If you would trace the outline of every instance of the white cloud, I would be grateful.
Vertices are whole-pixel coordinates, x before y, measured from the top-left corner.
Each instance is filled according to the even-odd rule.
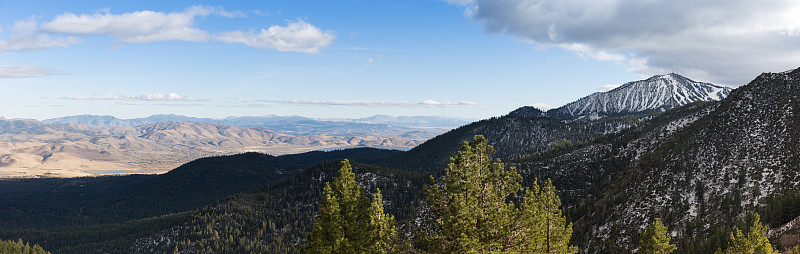
[[[178,94],[174,93],[163,94],[159,93],[154,93],[156,94],[148,94],[135,96],[131,97],[135,100],[148,101],[195,101],[198,100],[190,97],[188,97],[182,96]]]
[[[606,92],[614,89],[620,86],[621,85],[613,84],[608,84],[598,87],[597,88],[598,91],[602,92]]]
[[[266,11],[264,11],[256,9],[257,10],[249,10],[248,12],[258,16],[269,16],[270,14],[270,12]]]
[[[531,106],[532,106],[542,110],[548,110],[557,107],[548,104],[536,102],[537,103],[532,103],[528,105]]]
[[[43,34],[36,31],[38,23],[31,20],[22,20],[14,23],[11,27],[11,33],[10,37],[4,40],[0,40],[0,52],[16,50],[33,50],[44,49],[54,47],[64,47],[81,42],[78,38],[73,36],[61,37],[55,37],[49,34]]]
[[[267,29],[263,29],[259,32],[252,32],[234,31],[221,33],[215,38],[217,40],[229,43],[241,43],[251,47],[260,48],[273,49],[281,51],[288,51],[310,53],[317,53],[320,49],[330,44],[335,37],[333,33],[329,31],[323,31],[316,27],[301,20],[290,23],[284,27],[276,25],[272,26]]]
[[[455,102],[443,102],[432,100],[427,100],[419,102],[399,101],[390,102],[384,101],[363,101],[353,100],[349,101],[339,100],[282,100],[278,101],[264,101],[281,104],[288,104],[304,106],[348,106],[371,107],[407,107],[411,108],[422,107],[464,107],[468,108],[487,107],[476,102],[466,100]]]
[[[197,99],[180,95],[175,93],[169,93],[165,94],[159,93],[152,94],[148,94],[128,96],[112,94],[82,94],[70,95],[62,98],[64,99],[79,100],[108,100],[131,101],[198,101]]]
[[[39,29],[46,32],[79,35],[106,35],[115,37],[123,43],[145,43],[159,41],[177,40],[190,41],[207,41],[210,37],[209,33],[195,27],[195,18],[207,16],[216,12],[214,8],[199,6],[193,6],[181,12],[165,13],[146,10],[120,14],[112,14],[108,12],[78,15],[71,13],[65,13],[56,17],[52,21],[42,24]],[[225,14],[234,15],[225,12]]]
[[[2,65],[0,68],[0,78],[13,78],[36,77],[46,76],[53,73],[53,70],[46,69],[40,66],[32,65],[15,65],[11,66],[7,65]]]
[[[574,51],[584,57],[613,62],[627,66],[629,70],[648,76],[673,71],[701,80],[709,80],[720,84],[740,85],[749,81],[761,72],[770,71],[781,71],[798,67],[800,56],[800,2],[792,0],[777,0],[766,3],[744,0],[712,0],[704,1],[682,0],[653,0],[649,1],[629,0],[596,1],[588,0],[470,0],[447,0],[452,4],[465,6],[467,15],[473,20],[483,23],[488,31],[495,33],[505,33],[518,37],[527,42],[543,47],[558,47]]]
[[[331,31],[324,31],[304,21],[293,22],[284,27],[275,25],[256,33],[252,32],[232,31],[210,32],[197,27],[197,20],[207,16],[219,16],[231,18],[248,16],[240,11],[227,11],[220,7],[192,6],[180,12],[159,12],[147,10],[116,14],[111,13],[107,10],[91,14],[64,13],[40,25],[35,21],[17,21],[12,28],[12,34],[8,39],[0,40],[0,51],[44,49],[59,46],[65,47],[80,42],[79,36],[100,35],[113,37],[120,43],[148,43],[162,41],[182,41],[205,42],[212,40],[241,43],[254,47],[296,52],[315,53],[330,44],[335,37]]]
[[[220,7],[216,8],[214,8],[216,15],[217,15],[228,18],[240,18],[247,17],[247,14],[241,11],[227,11]]]

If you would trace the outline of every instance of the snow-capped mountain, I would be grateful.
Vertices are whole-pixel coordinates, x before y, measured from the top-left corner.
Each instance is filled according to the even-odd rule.
[[[672,239],[684,252],[711,253],[727,240],[734,227],[742,228],[737,221],[748,220],[748,214],[760,213],[773,245],[780,239],[793,238],[800,228],[800,210],[795,198],[800,188],[800,135],[800,68],[788,72],[762,74],[750,83],[734,90],[722,101],[691,104],[638,120],[639,124],[617,135],[606,136],[606,141],[594,142],[558,153],[518,160],[508,160],[526,177],[550,178],[559,189],[565,207],[575,206],[573,216],[575,237],[583,253],[631,253],[638,245],[638,234],[655,218],[662,218],[672,233]],[[782,241],[780,247],[787,248],[798,245],[800,241]],[[569,123],[606,121],[614,118],[604,118],[593,121],[573,121]]]
[[[698,101],[718,101],[730,94],[731,88],[714,85],[709,83],[697,82],[677,74],[672,73],[654,76],[645,80],[630,82],[607,92],[598,92],[585,97],[558,108],[547,111],[548,115],[562,119],[574,119],[588,117],[595,117],[611,116],[630,113],[661,111],[681,106]]]

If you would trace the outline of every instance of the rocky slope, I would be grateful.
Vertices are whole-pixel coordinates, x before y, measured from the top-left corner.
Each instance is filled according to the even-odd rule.
[[[797,111],[800,105],[800,69],[781,73],[765,73],[746,85],[732,91],[728,97],[718,102],[696,103],[663,113],[638,126],[604,138],[600,141],[565,151],[532,156],[515,162],[525,174],[542,178],[553,178],[556,185],[561,189],[570,220],[575,222],[576,237],[585,252],[631,252],[638,243],[638,233],[657,216],[666,223],[679,247],[677,253],[712,253],[725,242],[734,226],[741,227],[748,215],[758,211],[763,214],[765,224],[776,229],[771,234],[775,247],[780,242],[785,247],[797,244],[797,225],[789,222],[800,216],[795,193],[800,189],[800,160],[796,155],[800,150],[800,118]]]
[[[715,234],[719,225],[733,225],[735,220],[766,206],[768,196],[780,197],[799,190],[800,172],[800,160],[796,155],[800,150],[800,77],[800,69],[787,72],[762,74],[750,83],[735,90],[713,112],[678,131],[675,135],[655,150],[643,156],[641,160],[629,173],[626,180],[619,180],[617,190],[609,191],[609,195],[626,197],[624,204],[607,204],[611,209],[611,219],[596,227],[596,233],[607,236],[612,225],[641,226],[650,214],[645,211],[658,210],[680,238],[703,238]]]

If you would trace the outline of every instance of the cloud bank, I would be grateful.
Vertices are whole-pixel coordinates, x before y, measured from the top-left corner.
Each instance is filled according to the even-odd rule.
[[[646,76],[671,72],[678,72],[696,79],[731,85],[745,84],[761,72],[780,71],[797,68],[800,60],[800,2],[792,0],[777,0],[766,2],[757,2],[746,0],[712,0],[704,1],[682,0],[655,0],[651,1],[629,0],[595,1],[589,0],[446,0],[452,4],[466,7],[466,14],[470,19],[482,23],[488,32],[509,34],[541,47],[557,47],[571,50],[584,57],[613,62],[626,66],[630,70]]]
[[[84,94],[70,95],[62,98],[64,99],[79,100],[105,100],[128,101],[198,101],[198,99],[193,98],[184,96],[174,93],[169,93],[165,94],[159,93],[153,93],[155,94],[150,94],[127,96],[123,95],[109,94]]]
[[[353,100],[349,101],[343,100],[282,100],[278,101],[264,101],[266,102],[304,106],[347,106],[370,107],[406,107],[410,108],[427,107],[464,107],[468,108],[487,107],[476,102],[466,100],[455,102],[443,102],[432,100],[427,100],[419,102],[399,101],[363,101]]]
[[[251,47],[293,52],[314,53],[329,45],[336,36],[330,31],[325,31],[301,20],[290,22],[285,26],[274,25],[259,32],[225,31],[212,32],[203,30],[197,27],[197,19],[209,16],[218,16],[230,18],[246,17],[245,13],[224,11],[221,7],[193,6],[179,12],[159,12],[146,10],[117,14],[113,14],[107,11],[90,14],[63,13],[40,25],[34,20],[16,22],[12,27],[11,37],[0,41],[0,51],[45,49],[59,46],[64,47],[81,42],[81,37],[96,35],[114,37],[120,44],[147,43],[165,41],[185,41],[198,42],[219,41],[233,43],[241,43]]]

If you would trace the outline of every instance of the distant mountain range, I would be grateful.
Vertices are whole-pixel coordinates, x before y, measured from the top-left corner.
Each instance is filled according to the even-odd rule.
[[[58,176],[65,177],[86,175],[86,173],[117,171],[137,171],[141,169],[170,169],[192,160],[207,156],[255,151],[273,154],[296,153],[331,147],[362,147],[407,148],[413,147],[425,140],[395,136],[338,136],[321,134],[311,135],[297,135],[285,134],[258,127],[253,128],[200,122],[157,122],[139,125],[134,127],[97,127],[73,124],[48,124],[34,120],[0,119],[0,178],[12,176]]]
[[[43,120],[42,122],[52,124],[75,124],[99,127],[132,127],[150,123],[165,122],[196,122],[248,127],[259,127],[286,134],[301,135],[348,135],[361,136],[372,135],[383,136],[387,135],[400,136],[414,135],[427,139],[454,128],[473,122],[473,119],[438,116],[399,116],[377,115],[371,117],[351,119],[319,119],[296,116],[280,116],[276,115],[256,116],[230,117],[219,119],[191,117],[171,114],[160,114],[142,118],[122,119],[111,116],[85,115],[70,116]]]

